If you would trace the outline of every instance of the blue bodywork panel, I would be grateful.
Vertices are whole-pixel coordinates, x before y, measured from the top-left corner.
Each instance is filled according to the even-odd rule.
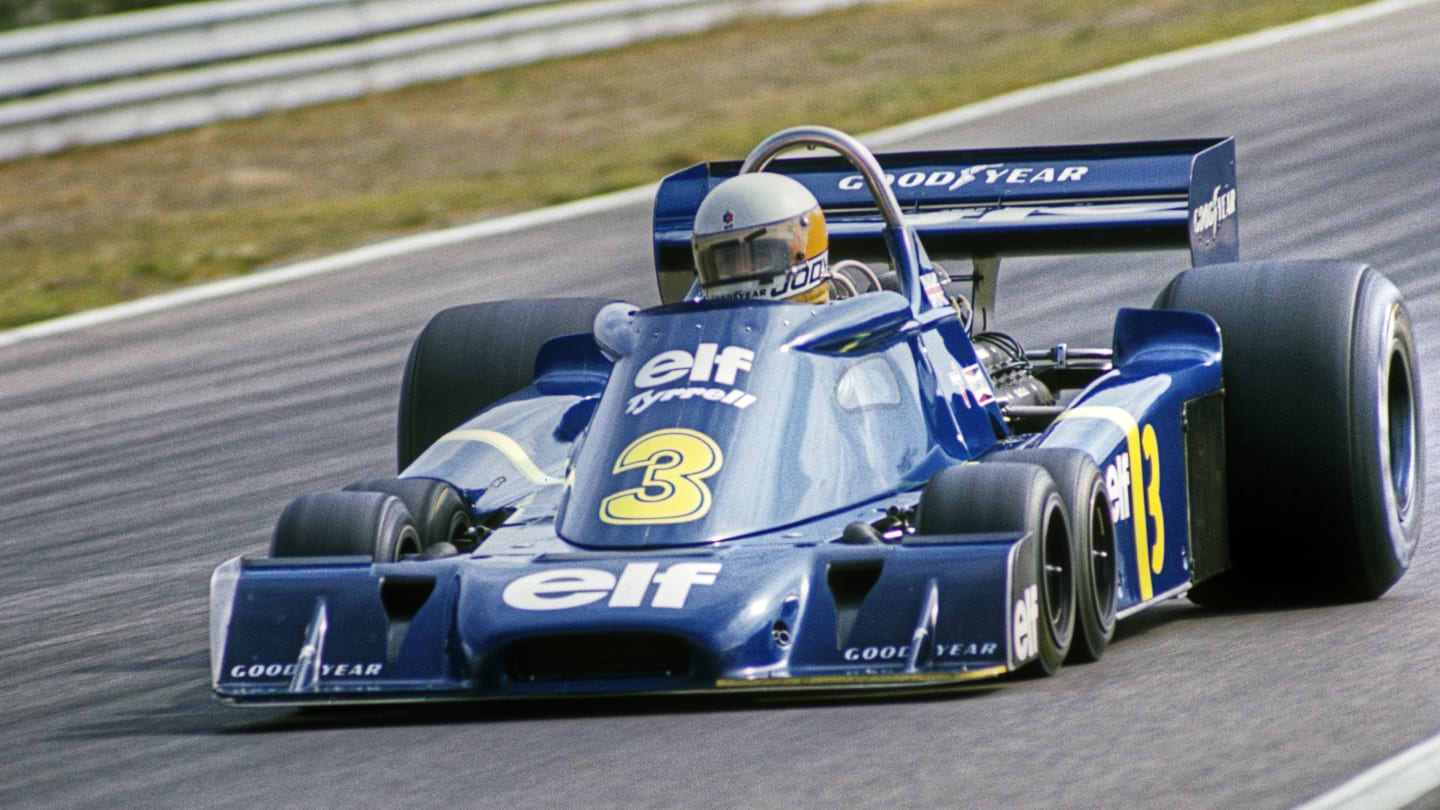
[[[1086,451],[1098,463],[1107,483],[1121,560],[1119,608],[1122,615],[1161,596],[1173,595],[1189,587],[1193,574],[1190,555],[1184,406],[1221,390],[1220,333],[1213,320],[1199,313],[1122,309],[1117,317],[1115,367],[1091,384],[1035,443],[1042,447],[1072,447]]]

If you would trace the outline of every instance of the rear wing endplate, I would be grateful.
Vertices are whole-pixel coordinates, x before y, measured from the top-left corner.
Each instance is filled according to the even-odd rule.
[[[1008,256],[1188,248],[1193,266],[1238,261],[1238,229],[1234,140],[1224,138],[1071,146],[876,154],[906,218],[931,259],[991,259]],[[833,257],[887,262],[884,223],[859,174],[849,162],[834,156],[773,160],[766,169],[793,177],[812,190],[825,212]],[[740,161],[702,163],[664,178],[657,193],[654,212],[654,258],[662,292],[688,289],[693,273],[690,239],[694,216],[702,199],[715,185],[739,172]]]

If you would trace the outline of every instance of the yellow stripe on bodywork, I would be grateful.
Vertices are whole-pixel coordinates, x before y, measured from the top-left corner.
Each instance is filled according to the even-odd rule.
[[[1130,461],[1129,466],[1132,521],[1141,598],[1148,601],[1153,595],[1152,571],[1144,495],[1142,468],[1144,461],[1142,451],[1140,426],[1131,413],[1121,408],[1109,406],[1079,406],[1062,413],[1059,418],[1064,420],[1090,418],[1104,420],[1121,429],[1125,438]]]
[[[810,687],[879,686],[890,684],[923,684],[927,683],[942,684],[994,678],[1004,674],[1010,670],[1005,665],[960,672],[901,673],[865,675],[818,676],[789,678],[717,679],[716,686],[722,688],[778,689]]]
[[[444,442],[479,442],[492,447],[497,450],[519,471],[529,480],[539,485],[554,485],[566,483],[563,479],[552,477],[539,468],[530,458],[522,446],[509,437],[499,432],[482,429],[463,429],[453,431],[442,436],[437,440],[436,444]]]

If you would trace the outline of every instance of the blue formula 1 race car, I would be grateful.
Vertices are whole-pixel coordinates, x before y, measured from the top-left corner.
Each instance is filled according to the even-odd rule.
[[[662,305],[647,310],[604,300],[505,301],[454,307],[435,316],[413,344],[399,400],[399,476],[298,497],[279,517],[268,558],[234,558],[215,569],[210,594],[213,692],[231,704],[284,704],[951,685],[1021,672],[1045,675],[1103,654],[1119,619],[1183,594],[1202,604],[1329,603],[1378,598],[1406,571],[1419,534],[1423,472],[1418,365],[1410,322],[1397,288],[1368,266],[1336,261],[1239,262],[1234,144],[1230,139],[877,155],[836,130],[805,126],[771,136],[742,162],[706,163],[667,177],[657,191],[653,239]],[[829,228],[832,300],[819,304],[699,295],[691,243],[701,203],[722,180],[752,173],[786,175],[812,193]],[[1162,248],[1188,248],[1192,264],[1160,290],[1153,308],[1118,311],[1111,348],[1026,351],[995,328],[995,285],[1002,256]],[[821,147],[821,154],[776,160],[792,147]]]

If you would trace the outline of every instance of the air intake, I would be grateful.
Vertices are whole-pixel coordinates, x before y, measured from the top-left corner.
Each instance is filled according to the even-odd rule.
[[[518,684],[584,680],[596,681],[673,679],[686,680],[690,678],[692,670],[690,650],[681,639],[665,635],[646,633],[550,636],[521,640],[510,645],[505,652],[505,671],[510,680]]]

